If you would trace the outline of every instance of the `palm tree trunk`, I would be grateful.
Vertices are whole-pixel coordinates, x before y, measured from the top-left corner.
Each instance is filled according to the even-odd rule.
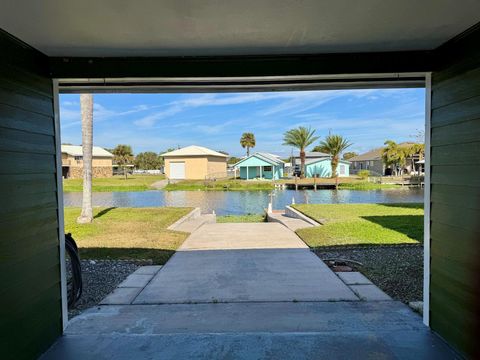
[[[92,198],[92,162],[93,140],[93,94],[81,94],[80,97],[82,121],[82,140],[83,162],[83,188],[82,209],[81,214],[77,219],[77,223],[90,223],[93,221]]]
[[[250,153],[250,148],[251,147],[247,146],[247,157],[249,157]]]
[[[338,173],[337,175],[338,160],[334,157],[332,157],[331,165],[332,171],[332,176],[336,177],[335,178],[335,189],[338,190]]]
[[[304,149],[301,149],[300,152],[300,159],[301,163],[300,170],[300,177],[303,178],[305,177],[305,157],[306,155]]]

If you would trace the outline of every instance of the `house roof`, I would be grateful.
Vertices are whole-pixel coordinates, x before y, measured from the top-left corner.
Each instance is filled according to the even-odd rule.
[[[349,159],[350,162],[358,161],[362,161],[377,160],[381,159],[382,153],[383,148],[379,148],[372,150],[362,154],[356,156]]]
[[[306,158],[317,158],[326,157],[330,157],[330,154],[322,152],[306,152],[305,155]],[[295,156],[295,158],[300,158],[299,154],[298,156]]]
[[[236,166],[248,159],[254,157],[256,157],[270,164],[274,165],[278,165],[285,164],[284,162],[274,155],[269,153],[257,152],[256,152],[251,155],[247,157],[244,158],[235,164],[235,166]]]
[[[331,161],[330,158],[318,158],[316,159],[312,159],[312,160],[305,163],[305,165],[308,165],[323,161]],[[339,163],[350,164],[350,161],[348,160],[341,159],[340,158]]]
[[[359,161],[380,160],[382,156],[382,152],[384,148],[385,147],[381,147],[369,151],[365,153],[356,156],[349,159],[350,162]],[[398,144],[399,147],[403,147],[411,145],[412,145],[416,144],[412,142],[403,142]]]
[[[193,145],[189,146],[162,154],[163,157],[178,156],[214,156],[227,158],[228,156],[224,154],[210,149],[205,147]]]
[[[83,151],[82,146],[72,145],[61,145],[61,152],[73,156],[83,156]],[[97,157],[112,157],[115,156],[103,148],[97,146],[93,146],[92,155],[92,156]]]

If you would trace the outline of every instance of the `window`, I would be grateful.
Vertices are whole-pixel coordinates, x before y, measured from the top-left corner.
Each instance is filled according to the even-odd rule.
[[[272,170],[272,166],[265,166],[264,165],[263,170],[267,172],[271,172]]]
[[[374,162],[372,159],[370,162],[370,167],[373,167],[374,166]]]
[[[74,156],[74,158],[76,161],[80,161],[83,160],[83,156]]]
[[[340,175],[345,175],[345,165],[341,164],[340,167]]]

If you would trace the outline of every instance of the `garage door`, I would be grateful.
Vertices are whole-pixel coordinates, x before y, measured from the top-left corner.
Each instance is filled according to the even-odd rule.
[[[185,179],[185,162],[171,162],[170,165],[170,178],[173,179]]]

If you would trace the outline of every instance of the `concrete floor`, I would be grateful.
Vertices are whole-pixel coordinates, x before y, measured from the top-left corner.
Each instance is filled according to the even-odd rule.
[[[178,251],[139,294],[133,304],[185,303],[265,301],[271,302],[286,301],[359,301],[358,297],[314,254],[308,248],[294,233],[278,223],[235,224],[221,223],[219,224],[205,224],[185,241]]]
[[[456,355],[421,323],[420,317],[402,303],[390,301],[384,302],[239,303],[231,304],[188,304],[172,305],[104,306],[99,309],[93,309],[74,319],[65,336],[44,356],[43,360],[154,359],[433,359],[453,359]]]
[[[292,231],[277,223],[256,224],[204,224],[192,234],[165,266],[151,274],[152,278],[145,284],[146,280],[136,274],[127,283],[142,290],[124,305],[103,305],[91,309],[72,320],[64,336],[44,355],[43,359],[280,359],[451,359],[456,356],[444,343],[423,325],[420,317],[403,304],[395,301],[366,301],[368,297],[359,297],[349,288],[355,286],[375,287],[365,279],[351,278],[343,281],[318,259]],[[135,284],[136,279],[144,283]]]

